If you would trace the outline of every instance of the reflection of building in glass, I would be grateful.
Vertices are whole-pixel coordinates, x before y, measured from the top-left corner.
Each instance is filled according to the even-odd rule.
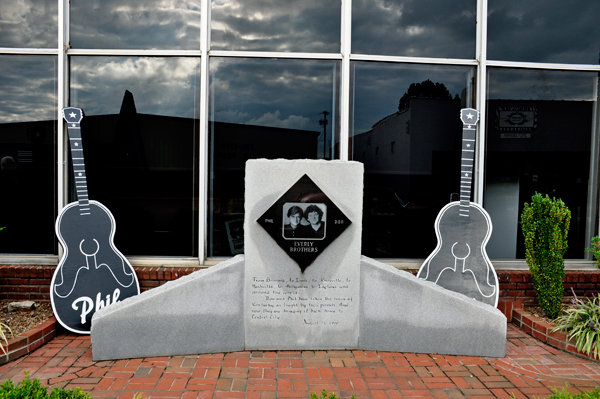
[[[36,122],[5,123],[0,124],[0,227],[6,227],[0,234],[0,253],[26,253],[49,254],[54,253],[54,212],[56,205],[54,178],[56,172],[55,153],[55,121],[40,121]]]
[[[523,239],[518,222],[524,203],[529,201],[536,191],[563,199],[574,215],[569,235],[569,255],[574,258],[581,257],[586,246],[586,219],[589,211],[588,188],[590,164],[590,148],[594,103],[585,101],[490,100],[488,110],[491,114],[487,121],[486,187],[484,204],[492,219],[495,230],[487,249],[491,258],[511,259],[524,257]],[[459,100],[412,99],[406,112],[393,114],[376,123],[371,130],[354,137],[355,159],[365,163],[364,225],[374,233],[363,236],[363,252],[375,256],[399,256],[412,252],[416,258],[426,256],[436,243],[432,227],[437,213],[459,189],[461,124],[458,119],[460,104]],[[400,249],[392,243],[403,242]]]
[[[378,122],[367,132],[354,136],[354,159],[365,163],[364,227],[369,229],[370,234],[363,235],[363,253],[374,257],[426,257],[435,245],[435,235],[432,226],[438,211],[447,203],[451,193],[459,190],[461,124],[458,118],[461,105],[461,100],[411,98],[409,107],[405,111],[392,114]]]
[[[282,158],[293,159],[317,159],[319,132],[302,130],[215,122],[211,124],[211,150],[210,163],[215,173],[209,193],[209,205],[211,213],[211,228],[210,235],[212,244],[212,252],[214,256],[228,256],[232,254],[225,238],[225,224],[229,221],[244,217],[244,190],[245,162],[249,159],[263,158],[270,159]]]
[[[592,258],[582,250],[598,232],[598,89],[600,23],[589,16],[600,15],[600,2],[579,2],[576,8],[564,1],[546,0],[544,8],[535,2],[475,0],[422,2],[357,0],[343,2],[303,1],[252,2],[237,0],[171,2],[122,0],[31,0],[32,8],[19,0],[11,3],[15,12],[3,13],[0,29],[0,150],[2,195],[0,213],[0,250],[14,264],[24,263],[23,254],[37,255],[32,262],[48,262],[41,256],[59,254],[53,226],[59,209],[72,198],[69,153],[59,109],[67,105],[85,109],[88,138],[85,145],[91,195],[107,203],[117,216],[116,244],[126,253],[139,255],[138,265],[154,265],[157,257],[175,257],[168,264],[200,264],[243,251],[238,221],[243,217],[244,161],[254,157],[359,160],[365,167],[363,253],[417,267],[436,242],[432,224],[438,211],[458,189],[456,177],[461,133],[456,111],[461,107],[474,107],[481,113],[473,198],[489,210],[495,224],[489,251],[492,259],[517,259],[518,267],[524,267],[519,218],[523,204],[536,189],[564,199],[573,213],[568,259]],[[408,110],[396,114],[400,97],[411,84],[442,81],[452,97],[442,100],[411,98]],[[126,104],[118,113],[124,91],[136,94],[136,107]]]
[[[488,247],[489,257],[499,259],[524,258],[523,239],[518,221],[525,202],[530,202],[532,196],[537,192],[548,194],[552,197],[561,198],[571,210],[572,218],[569,233],[567,258],[579,258],[583,256],[586,245],[586,222],[588,212],[596,212],[588,206],[591,138],[594,104],[589,101],[504,100],[503,100],[490,100],[488,104],[489,117],[487,123],[486,191],[484,204],[493,221],[494,231]]]

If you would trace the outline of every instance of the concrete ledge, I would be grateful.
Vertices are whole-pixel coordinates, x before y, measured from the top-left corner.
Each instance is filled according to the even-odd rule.
[[[92,347],[94,360],[103,360],[223,352],[240,351],[244,349],[244,308],[243,304],[244,256],[238,256],[213,267],[198,271],[100,310],[93,315],[91,333]]]
[[[359,348],[365,350],[428,353],[480,356],[504,357],[506,352],[506,317],[496,308],[468,298],[463,295],[445,289],[433,283],[418,279],[410,273],[397,270],[393,267],[363,256],[361,263],[361,283]]]

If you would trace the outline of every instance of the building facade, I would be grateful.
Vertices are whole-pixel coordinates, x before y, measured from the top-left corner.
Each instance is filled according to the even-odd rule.
[[[251,0],[15,0],[0,9],[0,153],[0,264],[56,264],[60,249],[53,226],[60,208],[76,199],[66,132],[60,110],[67,105],[84,109],[82,127],[89,196],[112,210],[117,223],[115,245],[136,265],[209,265],[243,251],[244,161],[254,158],[299,158],[355,160],[365,164],[365,184],[362,253],[404,267],[417,267],[435,246],[434,220],[439,210],[459,192],[461,126],[459,108],[470,107],[480,111],[472,199],[489,210],[495,229],[487,250],[496,267],[525,267],[523,241],[519,221],[524,204],[536,191],[563,199],[572,212],[567,265],[571,267],[591,267],[590,254],[584,251],[598,231],[598,89],[600,37],[600,3],[586,1],[448,0],[255,1]]]

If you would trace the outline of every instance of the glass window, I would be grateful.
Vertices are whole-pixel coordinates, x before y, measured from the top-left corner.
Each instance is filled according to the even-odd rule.
[[[0,57],[0,135],[0,227],[5,227],[0,233],[0,253],[23,254],[56,254],[56,241],[54,231],[54,224],[56,216],[56,172],[55,168],[57,97],[56,88],[57,70],[57,60],[55,56],[8,55]]]
[[[266,1],[230,0],[213,0],[211,4],[211,48],[221,50],[231,50],[295,52],[315,52],[340,53],[341,11],[341,2],[329,0],[270,0]]]
[[[489,68],[488,73],[488,89],[486,132],[485,207],[492,219],[494,231],[486,249],[490,258],[503,259],[525,259],[524,240],[519,222],[524,203],[531,201],[531,197],[537,192],[562,199],[571,211],[572,217],[568,239],[567,258],[580,259],[584,257],[584,247],[590,246],[589,237],[598,219],[595,208],[596,200],[595,192],[588,189],[597,182],[590,182],[591,147],[596,115],[598,74],[591,72],[532,70]],[[593,160],[595,166],[599,160]]]
[[[244,185],[245,161],[252,158],[327,159],[334,157],[338,140],[339,113],[338,109],[339,61],[212,58],[210,66],[209,166],[210,170],[209,191],[209,256],[227,256],[243,252]]]
[[[109,49],[172,49],[196,50],[200,49],[200,0],[70,0],[70,43],[73,48]]]
[[[352,158],[365,166],[363,216],[362,254],[378,258],[426,258],[436,246],[434,222],[439,210],[450,201],[454,194],[459,193],[462,125],[459,119],[461,107],[472,106],[474,67],[395,64],[356,62],[352,64],[354,88],[353,111],[351,122]]]
[[[97,57],[71,57],[71,105],[83,109],[86,115],[81,124],[89,195],[90,199],[99,201],[110,209],[116,220],[115,246],[126,255],[197,256],[197,194],[197,166],[199,74],[199,58]]]
[[[0,47],[30,48],[56,48],[58,41],[58,2],[55,0],[12,0],[2,2],[2,9],[0,15]]]
[[[471,59],[475,57],[476,21],[476,0],[458,0],[452,1],[440,0],[352,0],[352,53],[403,56]]]
[[[527,1],[515,0],[504,0],[500,1],[490,1],[488,5],[488,41],[487,58],[495,60],[559,63],[599,64],[600,26],[598,19],[600,12],[600,2],[585,0],[574,0],[567,2],[560,0]]]

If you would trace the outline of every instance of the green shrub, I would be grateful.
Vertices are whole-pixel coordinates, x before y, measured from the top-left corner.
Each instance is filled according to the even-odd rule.
[[[310,399],[340,399],[334,394],[336,393],[328,394],[328,393],[324,388],[321,393],[321,396],[317,396],[316,394],[311,392],[310,395]],[[356,398],[356,396],[352,394],[351,398],[354,399]]]
[[[574,394],[568,391],[566,386],[561,389],[563,390],[559,390],[554,387],[549,387],[554,393],[546,399],[600,399],[600,389],[596,388],[592,391],[583,391],[578,394]],[[516,399],[515,393],[511,393],[510,398]],[[534,398],[538,398],[535,395]]]
[[[91,396],[83,391],[79,387],[67,390],[60,388],[54,388],[49,396],[47,393],[47,387],[42,386],[39,379],[30,380],[27,372],[25,372],[25,379],[21,381],[18,385],[15,385],[12,380],[5,381],[0,387],[0,399],[85,399],[91,399]]]
[[[531,204],[525,203],[522,215],[522,229],[525,239],[526,260],[531,272],[533,285],[540,305],[548,317],[554,319],[559,315],[563,293],[564,263],[563,257],[567,249],[567,238],[571,217],[571,213],[562,200],[558,199],[550,199],[548,195],[544,197],[537,192],[532,198]]]
[[[572,300],[574,306],[566,311],[564,315],[559,316],[556,320],[556,326],[552,331],[562,330],[568,332],[568,339],[574,339],[578,350],[599,359],[600,355],[600,305],[598,296],[583,300],[578,299],[576,295]]]
[[[583,391],[578,394],[573,394],[567,391],[566,387],[559,391],[557,388],[552,387],[550,388],[554,393],[547,399],[600,399],[600,389],[596,388],[592,391]]]
[[[600,270],[600,237],[598,236],[594,236],[591,241],[592,247],[590,248],[586,248],[585,251],[588,252],[592,252],[593,256],[596,261],[596,265]]]

